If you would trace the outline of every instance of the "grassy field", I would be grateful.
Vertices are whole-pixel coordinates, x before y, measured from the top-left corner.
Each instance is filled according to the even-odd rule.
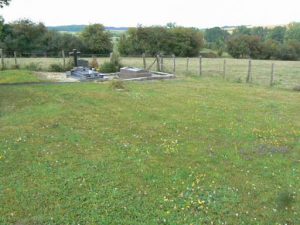
[[[30,83],[41,82],[45,80],[43,80],[32,73],[33,72],[27,71],[22,71],[11,70],[7,71],[0,71],[0,84],[4,84],[19,83]]]
[[[300,61],[274,61],[275,67],[275,87],[291,89],[297,85],[300,85]],[[239,82],[245,82],[248,70],[248,60],[232,59],[226,59],[226,79],[230,81]],[[268,86],[270,84],[271,66],[273,61],[263,60],[252,60],[252,69],[253,83],[264,86]],[[213,77],[214,76],[223,77],[223,69],[224,59],[203,59],[203,76]],[[187,58],[178,58],[176,65],[176,72],[178,76],[185,75],[195,76],[199,74],[199,58],[191,58],[189,64],[189,71],[186,70]],[[40,69],[47,70],[51,64],[58,63],[62,64],[63,60],[60,58],[21,58],[17,60],[22,69],[33,63],[36,64],[35,67],[39,67]],[[127,57],[123,57],[122,61],[125,66],[143,67],[143,63],[142,58]],[[173,60],[167,57],[164,61],[165,69],[166,71],[173,72]],[[6,59],[5,64],[10,68],[14,63],[14,59]],[[109,60],[109,58],[98,58],[99,65]],[[151,65],[155,58],[147,58],[147,66]],[[154,65],[151,69],[155,70],[156,66]],[[86,59],[91,61],[91,57]]]
[[[299,118],[300,104],[299,92],[269,88],[253,85],[225,82],[217,77],[182,77],[176,80],[157,82],[125,83],[126,90],[113,90],[111,83],[91,84],[0,86],[0,224],[20,224],[25,225],[56,224],[207,224],[284,224],[295,225],[300,224],[300,122]]]

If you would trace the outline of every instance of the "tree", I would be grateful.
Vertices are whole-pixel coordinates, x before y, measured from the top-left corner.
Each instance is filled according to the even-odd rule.
[[[269,32],[268,28],[260,27],[255,27],[251,29],[251,35],[260,37],[260,39],[264,41],[265,40],[267,39],[268,32]]]
[[[244,35],[236,35],[231,38],[227,43],[227,45],[228,53],[234,57],[235,58],[243,58],[247,57],[256,58],[260,58],[262,54],[262,50],[263,48],[260,37],[256,36]]]
[[[168,47],[165,51],[169,54],[175,54],[176,56],[189,57],[198,56],[201,49],[204,46],[203,35],[200,31],[194,28],[176,27],[168,30],[168,33],[166,38],[168,41]]]
[[[291,25],[290,23],[286,32],[285,39],[287,41],[293,40],[300,41],[300,23],[291,23]]]
[[[47,32],[47,28],[41,23],[37,24],[27,19],[16,21],[14,22],[9,24],[6,30],[6,32],[4,40],[6,46],[6,50],[11,51],[28,52],[37,51],[41,51],[43,47],[43,37],[46,32]]]
[[[228,32],[224,30],[219,27],[213,27],[215,28],[207,29],[205,30],[204,37],[207,42],[211,43],[224,42],[222,43],[226,42],[227,38],[229,37],[229,33]]]
[[[105,31],[105,27],[101,24],[94,24],[86,27],[85,27],[84,31],[80,34],[80,38],[81,38],[86,48],[90,53],[94,53],[107,54],[113,51],[113,47],[112,40],[111,41],[112,36],[109,32]]]
[[[193,28],[187,28],[167,25],[166,27],[158,26],[145,27],[139,26],[136,28],[131,28],[121,37],[118,45],[118,49],[121,54],[126,55],[139,55],[143,53],[146,53],[154,56],[159,53],[166,54],[174,54],[180,56],[194,56],[198,55],[200,50],[203,46],[203,37],[202,33],[198,30]]]
[[[233,34],[234,36],[239,35],[251,35],[251,29],[246,27],[247,26],[240,26],[236,28],[233,32]]]
[[[11,0],[0,0],[0,8],[2,8],[6,5],[10,5],[9,4]]]
[[[276,27],[270,30],[267,36],[267,39],[270,39],[278,42],[279,43],[283,43],[284,41],[286,31],[286,27],[278,26],[276,26]]]

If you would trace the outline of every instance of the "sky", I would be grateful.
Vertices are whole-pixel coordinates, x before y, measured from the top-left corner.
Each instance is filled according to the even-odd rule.
[[[48,26],[101,23],[107,26],[118,26],[133,27],[139,25],[165,25],[169,22],[173,22],[178,25],[191,27],[206,28],[218,26],[233,25],[251,25],[255,26],[260,25],[278,25],[287,24],[291,22],[300,22],[300,0],[209,0],[205,1],[197,0],[150,0],[146,1],[140,0],[86,0],[82,1],[76,0],[12,0],[10,6],[0,9],[0,13],[4,18],[6,22],[11,22],[23,18],[28,18],[35,22],[42,22]]]

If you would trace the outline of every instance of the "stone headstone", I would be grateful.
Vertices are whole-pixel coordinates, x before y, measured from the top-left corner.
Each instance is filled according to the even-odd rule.
[[[78,67],[89,67],[89,62],[86,60],[79,59],[81,60],[77,60]]]
[[[124,79],[139,78],[144,77],[151,77],[152,75],[152,74],[145,70],[137,68],[131,67],[123,67],[125,68],[121,68],[119,76],[122,79]]]

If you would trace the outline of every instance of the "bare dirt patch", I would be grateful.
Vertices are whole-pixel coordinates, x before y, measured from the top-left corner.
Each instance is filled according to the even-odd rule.
[[[79,79],[74,78],[70,77],[67,77],[65,73],[53,72],[36,72],[37,76],[42,79],[45,80],[53,81],[58,82],[79,82]]]

